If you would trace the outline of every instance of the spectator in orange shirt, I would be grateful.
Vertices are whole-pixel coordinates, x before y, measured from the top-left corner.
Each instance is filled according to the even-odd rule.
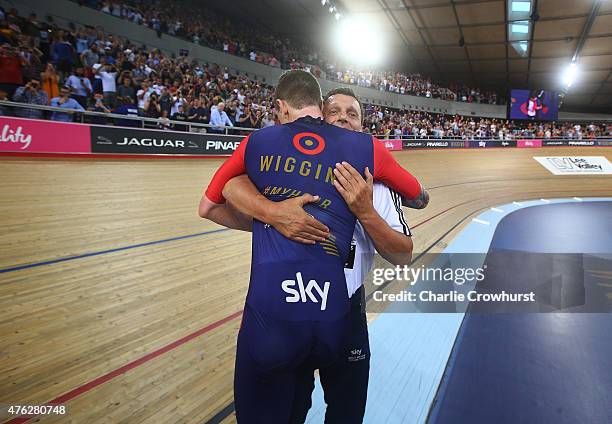
[[[45,71],[41,73],[42,89],[44,91],[47,93],[48,99],[52,99],[59,96],[59,75],[56,71],[54,65],[51,63],[47,63]]]

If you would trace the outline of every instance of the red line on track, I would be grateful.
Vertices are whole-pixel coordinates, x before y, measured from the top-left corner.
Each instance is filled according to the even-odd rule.
[[[57,397],[45,404],[48,406],[61,404],[69,401],[80,395],[89,391],[147,362],[196,338],[223,325],[240,316],[244,311],[240,310],[205,327],[163,347],[93,380]],[[416,228],[445,213],[455,208],[473,201],[469,200],[450,207],[436,214],[413,226],[412,228]],[[24,423],[37,416],[21,416],[4,423],[5,424],[19,424]]]
[[[63,394],[48,402],[46,405],[55,405],[64,403],[92,389],[113,379],[118,376],[127,372],[175,348],[180,346],[197,337],[225,324],[226,323],[238,317],[242,314],[242,309],[199,330],[144,356],[87,383],[68,392]],[[24,416],[18,417],[7,422],[4,424],[12,424],[25,423],[36,416]]]

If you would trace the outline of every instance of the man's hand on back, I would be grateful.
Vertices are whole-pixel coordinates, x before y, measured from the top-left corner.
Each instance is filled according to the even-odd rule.
[[[223,188],[222,194],[237,210],[262,222],[271,225],[280,233],[291,240],[302,243],[313,244],[317,241],[324,241],[329,235],[329,229],[305,211],[302,206],[310,203],[319,201],[319,197],[308,194],[278,202],[271,201],[259,192],[248,176],[243,174],[230,179]]]
[[[266,215],[266,222],[271,225],[284,236],[291,240],[307,244],[315,244],[316,241],[324,241],[329,235],[329,228],[317,220],[311,215],[304,211],[303,206],[310,203],[319,201],[319,197],[308,194],[304,195],[279,202],[275,202],[269,209]]]
[[[334,171],[335,178],[333,183],[347,204],[352,213],[359,219],[365,218],[376,212],[373,205],[373,177],[366,166],[365,173],[366,179],[364,179],[358,171],[347,162],[343,162],[337,165]]]

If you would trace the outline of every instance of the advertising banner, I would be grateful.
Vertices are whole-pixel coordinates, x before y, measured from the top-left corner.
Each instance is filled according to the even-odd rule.
[[[544,139],[546,140],[542,140],[542,146],[567,146],[568,140],[548,140]]]
[[[540,139],[519,139],[521,140],[517,140],[517,147],[522,148],[527,148],[542,147],[542,140]]]
[[[89,126],[87,125],[15,118],[0,117],[0,151],[7,152],[50,153],[91,153]]]
[[[151,154],[209,155],[231,155],[234,151],[244,136],[208,134],[154,130],[147,130],[111,127],[97,126],[91,126],[91,151],[95,153]]]
[[[470,140],[466,142],[466,147],[473,148],[490,148],[494,147],[495,148],[514,147],[518,146],[516,140]]]
[[[403,148],[421,148],[425,147],[425,143],[427,143],[423,140],[402,140]]]
[[[569,140],[568,142],[568,146],[594,146],[596,145],[596,141],[594,140]]]
[[[404,148],[462,148],[467,147],[465,142],[462,140],[412,140],[403,140],[402,143]]]
[[[395,151],[402,150],[402,141],[400,140],[384,140],[384,144],[387,149],[391,151]]]
[[[606,157],[600,156],[583,156],[579,157],[569,156],[558,156],[554,157],[533,157],[537,161],[554,175],[612,175],[612,166]]]
[[[429,148],[446,148],[451,147],[451,142],[449,141],[433,140],[429,140],[427,141],[426,142],[426,147]]]

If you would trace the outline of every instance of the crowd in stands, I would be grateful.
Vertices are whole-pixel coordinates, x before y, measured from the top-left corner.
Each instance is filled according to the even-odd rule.
[[[544,122],[522,121],[429,113],[421,111],[399,110],[370,105],[366,105],[364,126],[370,132],[386,139],[409,138],[435,138],[450,137],[464,139],[477,139],[482,138],[491,139],[510,140],[520,138],[568,138],[579,139],[606,136],[612,136],[612,124],[564,122]]]
[[[275,67],[307,69],[317,76],[321,76],[324,70],[326,79],[402,94],[474,103],[501,104],[503,100],[494,91],[486,91],[463,84],[452,83],[447,87],[443,87],[418,74],[358,69],[354,67],[340,64],[329,58],[333,55],[324,55],[317,48],[303,46],[303,42],[298,44],[286,37],[275,36],[266,31],[254,29],[248,24],[232,21],[209,10],[205,10],[192,0],[185,0],[172,2],[157,0],[127,0],[119,1],[97,0],[81,0],[80,3],[131,22],[146,26],[157,31],[158,37],[163,33],[183,38],[189,41]]]
[[[48,112],[36,109],[0,107],[0,114],[14,114],[21,117],[73,121],[76,111],[85,110],[151,118],[145,126],[186,130],[188,123],[214,125],[206,131],[223,132],[225,126],[257,128],[275,125],[274,88],[214,64],[203,64],[187,57],[170,57],[155,49],[148,49],[94,28],[58,28],[52,21],[39,19],[33,12],[27,18],[19,17],[15,10],[5,11],[0,8],[0,100],[9,100],[29,104],[54,106],[67,110]],[[431,137],[449,136],[466,138],[481,137],[509,138],[516,137],[589,137],[610,134],[610,126],[590,124],[530,123],[389,109],[366,104],[364,125],[368,131],[387,138],[424,136]],[[91,123],[141,127],[141,121],[125,119],[112,122],[105,116],[87,117]],[[382,83],[369,74],[357,75],[356,84]],[[409,83],[397,75],[382,81],[383,84]],[[442,90],[434,85],[420,87],[417,83],[410,89]]]
[[[160,121],[153,126],[168,127],[168,120],[217,125],[212,131],[223,131],[224,124],[247,128],[258,128],[275,124],[271,107],[273,100],[273,87],[252,81],[245,76],[235,75],[217,65],[202,64],[186,57],[169,57],[156,50],[151,50],[93,28],[80,28],[60,29],[51,22],[41,22],[34,13],[23,19],[14,11],[0,11],[0,92],[0,97],[28,104],[48,105],[74,111],[112,112],[127,115],[148,117]],[[22,117],[42,118],[46,112],[34,109],[16,109],[15,114]],[[50,119],[72,121],[75,114],[54,112]],[[123,124],[139,126],[140,122],[125,120]],[[106,117],[96,117],[95,123],[106,123]]]
[[[496,104],[500,102],[495,92],[485,91],[465,85],[453,84],[448,87],[442,87],[432,82],[430,78],[425,78],[418,74],[406,74],[398,72],[355,71],[348,69],[337,71],[335,65],[328,64],[327,69],[327,78],[347,84],[351,84],[395,93],[431,98],[438,98],[443,100],[460,101],[471,103],[479,103]]]

